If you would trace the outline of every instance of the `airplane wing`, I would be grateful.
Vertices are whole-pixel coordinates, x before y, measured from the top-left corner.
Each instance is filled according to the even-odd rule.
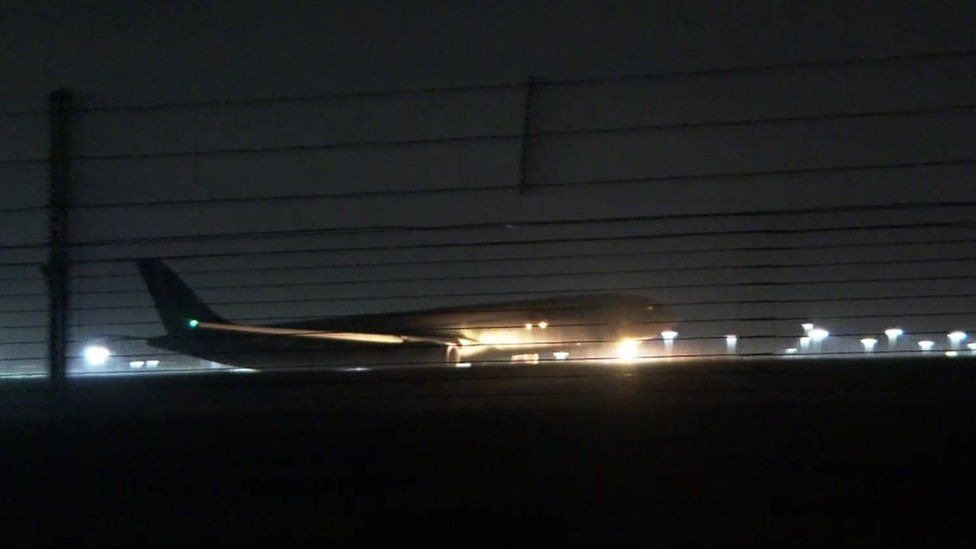
[[[219,332],[274,336],[293,338],[303,338],[391,345],[410,343],[430,343],[448,346],[475,343],[469,339],[431,334],[393,334],[369,332],[331,331],[244,325],[229,323],[198,321],[193,324],[193,329]]]

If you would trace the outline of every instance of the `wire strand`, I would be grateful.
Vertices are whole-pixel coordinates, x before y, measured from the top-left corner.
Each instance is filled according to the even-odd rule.
[[[622,338],[602,338],[598,338],[501,343],[475,343],[464,345],[461,350],[467,349],[473,353],[483,348],[490,348],[505,352],[517,352],[521,350],[541,350],[545,348],[563,347],[571,349],[579,345],[619,344]],[[266,344],[269,353],[280,353],[284,355],[303,355],[327,352],[331,351],[327,344],[312,348],[300,348],[274,349],[271,344]],[[737,336],[737,341],[781,340],[799,340],[802,336],[795,334],[757,334]],[[671,345],[680,345],[687,342],[707,343],[705,342],[725,343],[727,335],[704,335],[683,337],[672,341]],[[242,349],[239,343],[225,342],[228,346],[208,347],[206,352],[247,355],[253,351]],[[867,332],[847,332],[830,335],[831,340],[861,338],[879,335]],[[161,349],[152,351],[153,357],[182,356],[194,356],[170,350]],[[146,357],[146,351],[132,353],[112,353],[113,358],[135,358]],[[912,332],[913,336],[945,336],[945,331],[928,330]],[[665,344],[662,339],[635,338],[642,343]],[[68,355],[72,359],[84,358],[84,355]],[[658,354],[656,358],[665,358],[673,354]],[[705,355],[729,355],[729,352],[707,354]],[[885,352],[883,348],[870,352]],[[810,349],[808,356],[817,352]],[[603,358],[620,358],[615,355]],[[293,335],[300,335],[306,332],[297,332]],[[397,348],[389,348],[394,354]],[[307,341],[311,346],[314,341]]]
[[[890,313],[831,315],[818,315],[817,319],[823,321],[882,319],[912,317],[925,318],[976,315],[976,310],[952,311],[919,311],[914,309]],[[674,324],[707,323],[721,323],[738,322],[742,323],[763,322],[806,322],[811,320],[810,315],[797,316],[766,315],[762,316],[718,317],[688,317],[674,320]],[[261,323],[278,322],[294,325],[324,320],[320,317],[298,317],[277,315],[273,316],[243,317],[233,319],[231,322],[242,323]],[[436,330],[504,328],[518,329],[524,327],[524,324],[512,325],[502,325],[428,324],[417,324],[415,328]],[[82,329],[94,327],[127,326],[161,326],[158,320],[144,321],[124,321],[73,323],[69,326],[73,329]],[[585,322],[581,323],[554,323],[554,327],[580,327],[609,325],[605,322]],[[45,329],[47,324],[21,325],[0,326],[0,329]],[[544,311],[574,310],[579,307],[544,308]],[[635,325],[649,324],[659,324],[660,320],[634,321]],[[526,308],[526,312],[537,312],[541,309]],[[326,317],[326,320],[342,319],[344,317]],[[976,294],[961,296],[973,298]],[[415,313],[424,311],[408,311],[404,313]]]
[[[649,216],[632,216],[565,220],[522,221],[444,224],[440,225],[382,225],[358,227],[344,227],[235,232],[200,235],[177,235],[153,237],[133,237],[84,240],[71,243],[73,248],[113,246],[132,244],[192,243],[247,239],[266,239],[401,233],[409,232],[432,233],[449,231],[510,230],[521,228],[583,226],[645,222]],[[794,228],[730,229],[703,231],[688,231],[635,235],[629,237],[649,240],[754,235],[790,235],[816,233],[840,233],[885,230],[895,230],[965,228],[966,220],[950,220],[937,222],[895,223]],[[557,239],[501,240],[461,243],[388,244],[383,246],[334,248],[339,251],[358,251],[368,249],[395,249],[499,246],[510,245],[523,245],[563,241],[578,242],[626,238],[625,237],[578,237]],[[45,248],[46,244],[0,245],[7,250]]]
[[[969,58],[976,54],[972,49],[953,49],[948,50],[891,54],[893,55],[851,57],[841,59],[758,64],[711,68],[666,70],[634,74],[581,78],[553,79],[535,78],[534,83],[539,86],[576,86],[593,84],[695,76],[727,75],[740,73],[801,70],[836,67]],[[436,87],[421,87],[386,90],[339,92],[293,96],[270,96],[255,98],[224,100],[162,102],[149,104],[123,105],[81,108],[76,111],[84,113],[111,112],[137,112],[161,110],[177,110],[222,107],[236,107],[283,103],[301,103],[360,98],[377,98],[408,95],[492,91],[500,89],[520,89],[526,84],[522,81]],[[44,115],[47,111],[16,111],[15,115]]]
[[[862,351],[833,351],[816,354],[785,354],[781,352],[754,352],[738,353],[733,355],[725,353],[697,353],[641,354],[622,360],[619,356],[609,355],[561,360],[540,357],[531,364],[560,364],[571,363],[610,364],[622,367],[630,367],[639,366],[641,361],[667,361],[697,359],[748,359],[771,358],[799,360],[821,360],[854,356],[858,356],[866,359],[872,356],[897,356],[933,359],[943,357],[942,349],[928,353],[916,350],[876,350],[869,353]],[[359,371],[400,367],[434,367],[447,368],[445,361],[419,360],[400,360],[390,362],[372,363],[364,367],[360,362],[331,362],[324,366],[320,364],[300,364],[268,368],[280,372],[308,370],[328,371],[329,369],[354,368]],[[484,359],[470,362],[479,366],[508,365],[515,367],[527,367],[527,363],[503,359]],[[971,355],[960,353],[959,358],[972,360]]]
[[[857,266],[870,266],[954,263],[976,261],[976,256],[961,257],[881,260],[864,260],[778,264],[727,264],[710,266],[674,267],[662,267],[638,269],[621,269],[592,271],[524,272],[511,274],[505,273],[494,274],[423,277],[367,278],[303,282],[220,285],[194,285],[195,290],[243,288],[272,288],[296,286],[330,286],[400,283],[512,279],[645,274],[743,270],[812,269]],[[181,273],[245,273],[249,275],[259,272],[291,272],[333,267],[309,266],[290,266],[286,267],[254,267],[227,269],[181,270]],[[635,257],[654,254],[654,252],[622,253],[610,254],[586,254],[562,256],[547,256],[542,259],[555,259],[625,257]],[[146,290],[142,288],[129,290],[76,290],[73,295],[127,294],[142,295]],[[75,279],[125,278],[140,279],[141,275],[128,273],[99,275],[73,275]],[[0,293],[0,297],[45,297],[47,292],[23,292],[19,293]],[[536,260],[533,258],[520,258],[519,261]]]
[[[597,295],[659,288],[644,286],[632,286],[614,289],[598,288],[582,288],[570,290],[536,290],[489,292],[467,292],[447,294],[426,294],[422,293],[379,296],[375,295],[363,296],[339,296],[324,298],[307,297],[291,299],[216,301],[209,303],[215,306],[262,305],[277,304],[355,302],[420,299],[441,299],[463,297],[536,296],[559,296],[559,294],[584,293]],[[743,300],[667,302],[659,304],[666,307],[681,307],[727,305],[744,305],[835,302],[841,301],[850,302],[931,298],[948,298],[971,297],[975,294],[963,293],[943,293],[938,294],[888,295],[867,297],[863,296],[783,299],[776,298]],[[107,305],[105,306],[72,306],[72,311],[154,310],[154,305]],[[11,309],[0,311],[5,314],[37,312],[37,309]],[[940,280],[935,277],[928,277],[932,280]],[[945,280],[958,280],[954,277]],[[965,276],[970,279],[974,276]]]
[[[427,282],[442,282],[466,280],[493,280],[596,276],[614,276],[668,272],[668,269],[619,269],[611,271],[571,271],[547,273],[526,273],[487,275],[426,277],[370,280],[354,280],[315,282],[281,282],[270,284],[220,284],[195,286],[195,290],[218,290],[264,288],[268,289],[321,287],[347,285],[381,284]],[[967,280],[976,278],[976,274],[964,274],[962,275],[944,275],[929,277],[908,277],[829,279],[820,278],[811,280],[785,281],[779,280],[740,282],[720,282],[672,284],[648,286],[642,287],[647,290],[694,289],[745,287],[765,287],[798,286],[821,284],[826,285],[892,282],[902,282],[956,280]],[[74,295],[144,295],[146,289],[130,290],[90,290],[73,292]],[[45,297],[47,292],[15,293],[0,294],[0,297]],[[976,261],[976,256],[967,260]],[[897,263],[897,260],[882,263]]]
[[[797,244],[785,246],[730,246],[703,248],[687,248],[659,250],[652,252],[660,256],[679,255],[683,256],[718,253],[790,252],[795,251],[830,250],[896,247],[930,245],[971,244],[976,238],[952,238],[889,242],[850,243],[834,244]],[[325,248],[318,247],[287,250],[282,249],[255,251],[202,253],[198,254],[174,254],[155,256],[159,259],[178,260],[213,259],[252,256],[266,256],[357,251],[386,251],[388,247]],[[546,241],[534,241],[527,244],[575,243],[584,242],[620,242],[642,240],[640,234],[620,237],[596,237],[588,238],[550,239]],[[464,258],[453,260],[418,260],[411,262],[393,261],[356,264],[360,266],[375,266],[409,264],[431,264],[463,262]],[[110,257],[112,258],[73,259],[72,264],[98,264],[136,261],[139,257]],[[35,261],[0,264],[0,267],[39,267],[42,263]],[[418,245],[413,249],[426,249],[432,246]],[[517,261],[521,258],[502,258],[503,261]]]
[[[411,147],[463,143],[518,140],[557,137],[622,134],[654,131],[687,130],[828,121],[833,120],[876,118],[894,118],[956,113],[973,110],[976,106],[972,104],[956,104],[947,106],[879,111],[866,110],[851,112],[838,112],[804,115],[757,117],[746,119],[636,125],[613,127],[536,131],[529,133],[488,133],[403,139],[341,141],[248,147],[220,147],[216,148],[168,151],[126,152],[76,155],[71,158],[78,161],[110,161],[178,158],[194,158],[214,156],[285,153],[367,148]],[[45,162],[47,158],[0,158],[0,164],[29,164]],[[81,206],[90,208],[108,205]],[[459,189],[445,189],[445,193]]]

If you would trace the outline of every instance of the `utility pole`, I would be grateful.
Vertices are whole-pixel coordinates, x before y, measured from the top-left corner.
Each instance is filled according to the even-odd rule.
[[[51,93],[49,100],[50,143],[49,170],[49,257],[44,269],[48,290],[49,308],[48,356],[51,381],[58,384],[64,381],[66,374],[68,330],[69,265],[70,257],[69,253],[68,218],[70,206],[71,169],[70,158],[70,120],[72,105],[72,96],[68,90],[58,89]]]
[[[520,194],[525,194],[528,189],[528,178],[527,180],[529,147],[532,134],[532,113],[533,99],[535,83],[533,77],[530,76],[526,84],[526,93],[524,103],[522,138],[522,143],[519,167],[520,178],[519,185],[519,190]]]

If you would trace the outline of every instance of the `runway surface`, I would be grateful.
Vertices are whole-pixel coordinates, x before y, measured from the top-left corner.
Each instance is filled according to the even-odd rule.
[[[409,538],[465,544],[542,542],[590,546],[640,538],[646,543],[727,545],[744,542],[796,546],[814,544],[880,546],[909,541],[963,547],[976,538],[970,518],[976,504],[971,472],[976,454],[976,359],[932,360],[693,362],[635,367],[616,365],[558,365],[382,372],[234,374],[74,379],[60,392],[35,381],[0,383],[4,483],[2,512],[10,532],[35,537],[34,542],[70,542],[90,546],[140,543],[247,545],[257,541],[402,542]]]

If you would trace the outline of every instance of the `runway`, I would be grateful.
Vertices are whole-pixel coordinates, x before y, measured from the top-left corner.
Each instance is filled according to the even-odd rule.
[[[461,543],[514,540],[586,545],[640,536],[658,543],[813,543],[887,545],[900,538],[936,542],[973,539],[974,485],[970,476],[976,445],[976,361],[965,359],[854,361],[687,362],[634,367],[611,364],[317,373],[90,378],[74,379],[59,393],[30,381],[0,384],[6,484],[3,513],[22,531],[95,546],[111,542],[131,543],[184,531],[188,542],[210,539],[240,545],[258,540],[364,542],[436,538]]]

